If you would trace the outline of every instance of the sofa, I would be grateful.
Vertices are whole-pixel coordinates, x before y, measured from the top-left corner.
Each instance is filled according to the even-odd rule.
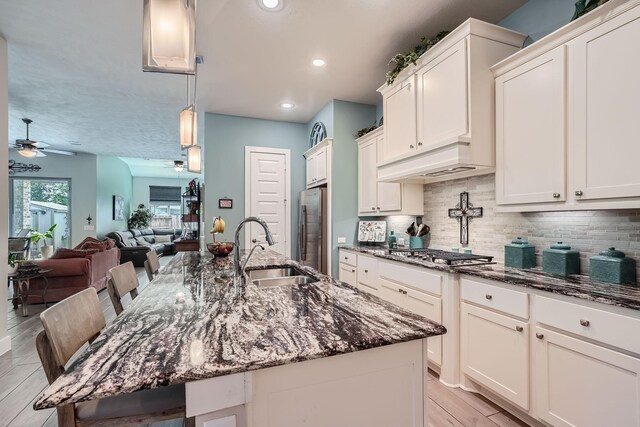
[[[108,233],[105,237],[115,240],[116,247],[120,249],[120,263],[122,264],[131,261],[135,267],[143,267],[147,252],[154,249],[159,256],[175,254],[175,245],[173,242],[182,235],[182,229],[160,228],[150,228],[148,229],[133,229],[125,231],[120,231]],[[162,239],[168,241],[158,241]]]
[[[77,246],[75,250],[59,249],[53,257],[47,260],[35,261],[41,269],[48,269],[53,270],[46,274],[48,285],[45,298],[47,303],[60,301],[76,293],[91,287],[99,291],[106,287],[108,271],[119,264],[120,250],[113,244],[111,248],[102,250],[83,250],[79,249],[90,239],[97,242],[97,240],[89,238]],[[42,298],[34,295],[42,295],[45,284],[44,279],[31,279],[30,284],[30,291],[34,296],[29,296],[28,303],[42,303]],[[69,257],[64,258],[53,258],[63,250]]]

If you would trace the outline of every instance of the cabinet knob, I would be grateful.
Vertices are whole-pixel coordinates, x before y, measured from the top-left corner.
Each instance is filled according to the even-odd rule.
[[[417,142],[419,143],[416,145],[421,146],[424,144],[422,142]]]
[[[375,208],[378,210],[380,210],[380,207]]]
[[[516,326],[516,328],[515,328],[517,332],[523,332],[524,328],[521,326]]]
[[[575,196],[579,197],[583,196],[583,191],[579,190],[577,191],[575,191]]]
[[[367,271],[365,268],[364,273],[368,273],[368,269]]]
[[[486,294],[485,297],[487,300],[492,300],[492,295],[488,294]]]
[[[553,198],[560,198],[561,194],[560,196],[560,193],[553,193]]]
[[[536,333],[536,338],[541,339],[545,338],[543,337],[545,336],[541,333]]]
[[[371,210],[375,210],[375,207],[371,207]]]
[[[415,146],[411,144],[409,145],[410,149],[414,149],[415,147]]]
[[[353,273],[357,272],[353,269],[350,271]]]
[[[590,326],[590,322],[589,320],[581,319],[580,320],[580,325],[584,327],[588,327]]]
[[[345,260],[348,260],[348,257],[344,257]]]

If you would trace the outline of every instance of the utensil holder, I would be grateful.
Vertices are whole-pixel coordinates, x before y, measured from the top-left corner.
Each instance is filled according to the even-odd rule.
[[[409,241],[409,245],[410,249],[420,249],[424,248],[423,240],[422,237],[414,236],[410,236]]]

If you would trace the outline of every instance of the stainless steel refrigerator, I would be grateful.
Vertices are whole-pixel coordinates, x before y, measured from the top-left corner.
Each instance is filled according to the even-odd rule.
[[[327,191],[324,187],[301,191],[300,196],[298,234],[298,259],[303,265],[311,267],[323,273],[327,274],[327,248],[329,241],[327,234]]]

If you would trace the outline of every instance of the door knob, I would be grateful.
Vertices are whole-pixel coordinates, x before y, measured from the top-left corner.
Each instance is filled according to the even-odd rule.
[[[545,336],[541,333],[536,333],[536,338],[541,339],[545,338],[543,337]]]
[[[516,328],[515,328],[517,332],[521,332],[525,329],[521,326],[516,326]]]
[[[579,197],[583,196],[583,191],[579,190],[577,191],[575,191],[575,196]]]
[[[560,193],[553,193],[553,198],[560,198],[561,194],[560,196]]]

